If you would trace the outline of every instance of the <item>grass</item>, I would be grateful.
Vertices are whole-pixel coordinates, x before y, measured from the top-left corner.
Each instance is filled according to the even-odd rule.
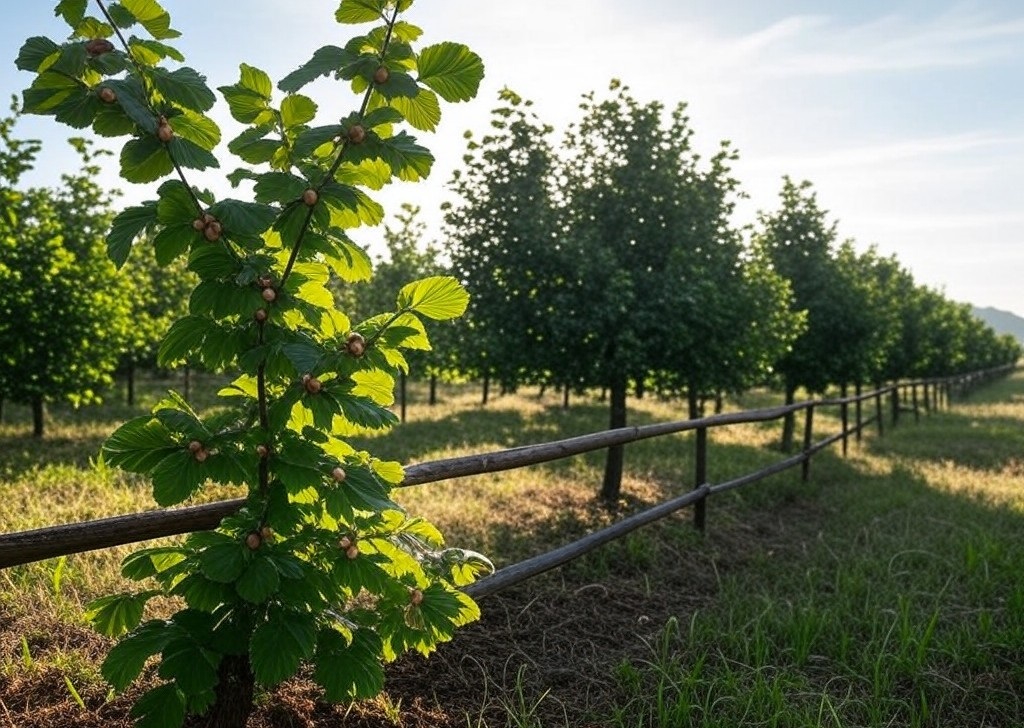
[[[815,458],[807,484],[793,471],[709,501],[707,536],[693,532],[687,511],[612,544],[575,563],[483,602],[484,619],[429,661],[404,660],[390,670],[388,695],[336,714],[317,704],[310,686],[298,683],[262,700],[258,728],[280,725],[431,726],[880,726],[1014,726],[1024,721],[1024,539],[1020,539],[1024,492],[1024,378],[1019,374],[975,394],[970,401],[867,438],[843,460],[837,446]],[[692,437],[678,434],[629,446],[623,501],[615,513],[594,501],[604,462],[600,453],[518,470],[405,489],[398,498],[409,510],[438,522],[452,544],[483,551],[501,566],[534,555],[692,486]],[[43,687],[59,694],[70,724],[119,726],[95,668],[106,643],[81,628],[82,603],[123,587],[116,568],[127,547],[0,571],[0,717],[27,704],[44,720]],[[140,408],[109,405],[77,412],[55,409],[43,447],[29,436],[28,413],[9,406],[0,434],[0,523],[8,531],[152,508],[146,484],[96,463],[99,442],[119,421],[145,410],[168,382],[142,382]],[[406,463],[550,440],[604,428],[605,404],[581,397],[565,412],[556,393],[539,399],[534,391],[497,398],[481,409],[476,387],[444,387],[441,404],[429,408],[416,388],[407,424],[387,435],[361,439],[358,446]],[[774,462],[779,424],[717,429],[710,434],[709,477],[719,482]],[[683,405],[650,397],[629,404],[633,424],[681,418]],[[814,423],[820,436],[836,431],[836,413],[819,412]],[[776,403],[760,391],[728,405],[732,409]],[[47,726],[26,707],[13,724]]]

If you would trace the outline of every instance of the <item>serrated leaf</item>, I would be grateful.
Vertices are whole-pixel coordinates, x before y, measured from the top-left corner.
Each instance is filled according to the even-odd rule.
[[[120,5],[128,12],[137,19],[140,24],[157,40],[163,40],[177,37],[181,34],[170,28],[170,15],[154,0],[120,0]]]
[[[284,127],[289,128],[307,123],[315,118],[317,111],[317,106],[309,97],[299,94],[293,94],[288,96],[282,101],[280,110]]]
[[[344,24],[359,24],[377,21],[384,19],[385,0],[343,0],[335,14],[337,22]]]
[[[210,168],[219,168],[219,162],[212,153],[186,138],[174,136],[167,146],[170,153],[180,166],[190,169],[202,170]]]
[[[165,679],[173,679],[179,688],[189,695],[200,694],[215,687],[218,680],[217,666],[213,661],[217,656],[202,648],[191,635],[184,635],[170,641],[164,648],[158,674]]]
[[[274,130],[272,126],[260,126],[245,130],[229,143],[228,150],[249,164],[262,164],[270,161],[282,147],[282,143],[279,139],[267,138],[267,134]]]
[[[27,39],[22,46],[14,63],[18,69],[33,72],[38,72],[48,60],[56,59],[60,52],[60,46],[48,38],[40,36],[34,36]]]
[[[148,659],[161,651],[169,640],[172,633],[168,631],[166,622],[162,620],[153,620],[143,624],[126,636],[110,649],[101,666],[101,674],[116,692],[122,692],[140,675]]]
[[[110,464],[131,472],[147,474],[163,459],[179,449],[170,432],[158,421],[148,415],[130,420],[122,425],[104,442],[103,453],[105,460]]]
[[[166,507],[179,504],[186,500],[201,487],[206,479],[204,469],[192,454],[186,450],[179,450],[164,458],[153,469],[151,473],[154,500],[160,505]]]
[[[136,728],[181,728],[185,718],[187,704],[184,694],[172,683],[165,683],[146,692],[136,701],[129,714],[137,719],[135,724]]]
[[[398,96],[390,99],[389,104],[401,113],[405,120],[412,126],[418,130],[432,132],[436,130],[441,118],[441,112],[438,97],[434,92],[428,89],[420,88],[419,93],[414,97]]]
[[[88,0],[61,0],[55,9],[54,14],[63,18],[66,23],[73,28],[77,26],[84,18],[88,5]]]
[[[173,172],[174,168],[172,160],[167,148],[161,141],[152,135],[134,139],[126,143],[122,150],[120,159],[121,167],[121,174],[128,182],[146,183],[155,181]]]
[[[138,594],[119,594],[102,597],[91,602],[87,605],[84,616],[98,632],[109,637],[117,637],[128,632],[139,625],[147,601],[157,593],[151,591]]]
[[[280,584],[280,575],[274,563],[269,558],[255,558],[248,565],[235,584],[236,592],[245,600],[254,604],[261,604],[277,591]]]
[[[379,637],[369,629],[354,630],[350,643],[340,632],[326,628],[319,633],[313,678],[324,690],[325,699],[332,702],[340,702],[375,697],[383,689],[385,676],[378,657],[383,649]]]
[[[123,559],[121,567],[121,574],[126,578],[138,581],[148,578],[164,571],[185,560],[186,556],[183,550],[177,547],[160,547],[156,548],[144,549],[130,554]]]
[[[192,316],[186,316],[175,322],[165,336],[158,350],[158,365],[163,366],[172,366],[177,363],[197,355],[202,343],[209,333],[215,329],[211,321],[202,317]]]
[[[176,115],[169,120],[169,124],[176,135],[193,143],[205,150],[211,151],[220,143],[221,137],[220,129],[213,120],[203,115],[186,109],[182,114]]]
[[[464,313],[469,301],[469,295],[461,284],[454,277],[448,276],[434,276],[412,282],[403,287],[399,293],[397,303],[399,309],[411,311],[435,320],[444,320],[458,317]]]
[[[335,141],[338,137],[344,133],[344,127],[339,124],[316,127],[305,130],[298,135],[294,143],[294,152],[300,157],[308,157],[321,145]]]
[[[418,57],[419,81],[428,86],[449,102],[467,101],[475,97],[484,74],[484,67],[480,57],[462,44],[447,41],[422,49]]]
[[[257,176],[254,188],[254,194],[257,200],[264,203],[277,202],[282,204],[298,199],[310,185],[306,180],[293,174],[285,172],[269,172]]]
[[[285,76],[277,85],[280,90],[286,92],[294,92],[320,77],[337,71],[352,62],[355,56],[345,49],[330,45],[321,47],[315,51],[311,59],[294,71]]]
[[[129,41],[133,56],[145,65],[155,65],[165,58],[170,58],[179,62],[184,62],[185,58],[178,50],[168,45],[155,40],[137,38],[133,37]]]
[[[150,76],[157,90],[166,100],[177,106],[197,112],[204,112],[212,108],[216,100],[214,93],[206,84],[206,78],[195,70],[189,67],[182,67],[171,71],[158,67],[153,67],[150,72]]]
[[[265,686],[273,686],[292,676],[297,670],[302,661],[309,658],[313,653],[316,642],[315,620],[314,615],[282,612],[272,612],[267,621],[254,631],[250,645],[250,654],[253,670],[258,682]]]
[[[121,268],[128,259],[134,240],[148,227],[156,223],[157,215],[157,206],[149,202],[141,205],[126,208],[114,218],[106,238],[107,252],[108,256],[117,268]]]
[[[381,156],[391,169],[394,175],[404,181],[415,182],[425,178],[429,175],[435,158],[428,149],[417,144],[414,138],[403,131],[390,138],[380,140],[380,148]]]
[[[250,236],[257,236],[269,229],[280,212],[275,208],[265,204],[248,202],[232,199],[224,199],[211,206],[209,210],[222,224],[226,232],[233,235]]]
[[[246,568],[247,554],[247,546],[240,542],[228,542],[215,544],[204,548],[200,554],[199,559],[200,569],[203,575],[212,581],[220,583],[231,583],[238,579]]]
[[[191,223],[198,213],[192,193],[186,185],[178,180],[169,180],[161,185],[157,192],[159,197],[156,207],[158,221],[164,225],[187,223]]]
[[[385,407],[391,406],[394,402],[394,394],[395,382],[392,376],[382,369],[372,369],[353,372],[351,378],[355,384],[352,390],[353,394],[367,397],[378,404]]]
[[[261,69],[242,63],[240,67],[240,81],[235,85],[218,87],[229,104],[230,113],[238,121],[245,124],[252,124],[263,114],[268,110],[272,92],[272,86],[269,76]]]

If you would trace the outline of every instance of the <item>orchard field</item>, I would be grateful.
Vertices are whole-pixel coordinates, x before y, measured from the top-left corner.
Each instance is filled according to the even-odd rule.
[[[481,601],[483,616],[428,660],[408,656],[388,667],[385,692],[374,700],[333,706],[318,701],[316,685],[300,676],[259,697],[251,728],[278,726],[825,726],[954,725],[1015,726],[1024,721],[1024,545],[1019,537],[1024,508],[1024,376],[1018,373],[914,424],[910,417],[880,438],[872,433],[844,459],[832,450],[815,459],[810,484],[791,473],[711,501],[707,536],[696,535],[686,511],[559,570]],[[86,601],[121,588],[117,562],[128,550],[114,549],[5,570],[0,605],[0,726],[127,726],[133,691],[115,698],[97,671],[108,641],[89,630],[81,615]],[[601,454],[499,474],[402,490],[400,502],[441,526],[451,544],[483,551],[500,566],[557,546],[621,515],[676,493],[691,472],[687,436],[672,436],[628,447],[622,500],[614,515],[595,498],[601,478]],[[146,410],[170,381],[143,379],[135,410],[117,405],[54,411],[51,433],[42,443],[31,437],[29,412],[10,407],[0,433],[0,523],[13,530],[150,508],[149,488],[142,479],[96,466],[97,446],[117,422]],[[411,463],[597,431],[605,425],[606,405],[583,396],[565,412],[558,397],[527,390],[480,405],[478,388],[442,387],[436,407],[424,404],[425,392],[413,386],[408,423],[371,444],[383,456]],[[717,429],[711,437],[711,478],[718,481],[777,460],[778,424]],[[632,422],[679,419],[681,404],[648,397],[628,401]],[[763,391],[726,404],[728,410],[764,406],[779,397]],[[205,378],[195,390],[199,406],[215,387]]]

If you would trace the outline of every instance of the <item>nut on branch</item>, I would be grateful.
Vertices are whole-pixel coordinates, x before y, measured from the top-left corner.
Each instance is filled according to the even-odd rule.
[[[364,127],[358,123],[348,128],[347,137],[350,142],[354,144],[360,144],[366,139],[366,131]]]
[[[357,332],[351,332],[346,339],[345,350],[351,355],[356,358],[360,357],[365,353],[366,347],[366,342],[364,337]]]
[[[390,76],[390,70],[385,66],[380,66],[374,71],[373,78],[374,83],[381,85],[387,82]]]
[[[105,38],[96,38],[86,42],[85,49],[88,55],[92,57],[96,57],[113,51],[115,47],[112,42]]]
[[[104,103],[109,104],[113,104],[117,99],[116,93],[111,87],[104,86],[99,89],[97,93],[98,98]]]

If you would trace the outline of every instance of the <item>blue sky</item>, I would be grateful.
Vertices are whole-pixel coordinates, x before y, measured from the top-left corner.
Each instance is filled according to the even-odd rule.
[[[469,105],[448,108],[439,134],[422,140],[440,159],[428,182],[387,191],[382,201],[392,206],[407,200],[422,205],[433,223],[452,168],[461,158],[464,129],[484,129],[499,88],[506,85],[535,101],[539,115],[560,130],[575,117],[580,93],[603,89],[612,77],[622,78],[640,99],[687,103],[699,146],[711,151],[721,139],[730,139],[741,152],[736,172],[748,197],[739,210],[739,222],[752,222],[758,209],[773,209],[783,174],[813,181],[821,203],[839,222],[839,234],[898,257],[920,283],[943,289],[951,299],[1024,313],[1024,41],[1024,6],[1018,0],[853,2],[840,0],[636,0],[626,3],[610,0],[417,0],[409,18],[426,28],[425,42],[449,39],[465,42],[484,57],[488,72],[480,98]],[[239,61],[263,67],[276,79],[305,60],[319,44],[344,42],[346,29],[332,23],[335,0],[307,0],[301,4],[279,0],[163,0],[183,38],[175,43],[214,86],[235,81]],[[23,38],[37,33],[61,38],[65,30],[52,16],[52,2],[38,1],[7,7],[1,34],[10,60],[0,65],[0,90],[17,94],[30,78],[12,67]],[[47,149],[32,182],[52,183],[71,158],[64,150],[67,133],[51,120],[28,117],[18,126],[21,134],[43,139]],[[325,120],[345,108],[341,94],[331,89],[331,101],[321,105]],[[151,196],[152,189],[124,189],[130,201]],[[234,129],[223,110],[217,116],[229,139]],[[218,188],[215,176],[200,182]]]

